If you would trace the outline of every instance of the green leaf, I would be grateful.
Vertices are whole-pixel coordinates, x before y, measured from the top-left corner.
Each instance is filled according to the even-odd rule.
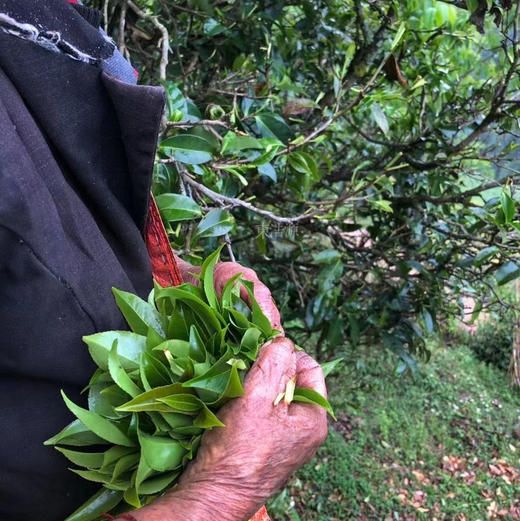
[[[213,408],[217,408],[221,406],[229,400],[229,399],[238,397],[244,395],[244,389],[238,371],[238,365],[239,364],[235,363],[231,366],[231,370],[227,373],[227,382],[224,389],[220,394],[219,398],[215,402],[211,403]],[[237,361],[241,363],[241,360]]]
[[[213,412],[205,405],[204,405],[201,410],[197,417],[193,420],[193,426],[206,429],[210,429],[216,427],[223,427],[226,425],[221,422]]]
[[[114,444],[130,447],[134,446],[136,444],[126,435],[112,422],[102,417],[95,413],[82,408],[73,403],[65,394],[62,390],[61,392],[62,396],[68,408],[83,424],[99,437]]]
[[[296,171],[307,175],[314,180],[319,180],[318,168],[314,159],[311,155],[306,153],[300,152],[292,152],[288,157],[288,161],[291,167],[295,169]]]
[[[174,470],[181,465],[183,457],[187,452],[180,442],[173,440],[168,437],[156,436],[152,436],[139,431],[139,439],[143,456],[149,466],[153,469],[160,472],[170,471]]]
[[[201,375],[183,383],[182,387],[187,388],[192,387],[206,390],[221,394],[226,390],[229,381],[231,377],[231,369],[228,362],[232,356],[232,352],[228,350],[208,371]]]
[[[514,280],[520,276],[520,268],[513,262],[509,261],[501,266],[496,272],[495,275],[498,285],[503,285],[513,280]]]
[[[260,338],[262,337],[262,333],[259,328],[253,327],[249,327],[245,332],[241,340],[240,345],[240,353],[248,357],[250,360],[255,361],[257,357],[259,348]]]
[[[385,136],[388,135],[389,130],[389,126],[388,121],[385,114],[379,104],[375,103],[371,105],[371,111],[372,117],[376,123],[383,132]]]
[[[218,309],[219,305],[214,285],[214,274],[215,266],[219,260],[221,251],[224,245],[222,245],[217,249],[203,262],[201,269],[201,278],[205,295],[208,303],[213,309]],[[191,330],[190,332],[190,338],[191,336]]]
[[[115,340],[111,351],[109,355],[109,372],[115,384],[132,397],[138,396],[142,391],[137,384],[135,384],[122,367],[117,353],[117,340]]]
[[[190,329],[190,338],[189,342],[190,346],[190,356],[195,362],[202,363],[206,362],[206,350],[204,344],[196,327],[197,326],[192,325]]]
[[[231,231],[234,225],[234,220],[231,214],[227,210],[215,209],[209,212],[199,223],[194,234],[194,238],[200,239],[201,238],[216,237],[224,235],[230,231]]]
[[[134,483],[135,495],[137,496],[138,492],[142,483],[152,475],[154,471],[148,464],[146,460],[141,453],[141,456],[137,470],[135,474],[135,479]]]
[[[391,51],[394,51],[400,43],[404,35],[406,30],[406,26],[405,22],[401,22],[401,23],[394,37],[391,47]]]
[[[109,384],[103,383],[95,384],[90,386],[88,400],[88,409],[106,418],[115,419],[120,419],[123,415],[114,410],[115,408],[128,400],[128,394],[111,381]]]
[[[393,213],[393,209],[391,205],[391,202],[387,200],[368,200],[368,203],[375,208],[382,211],[390,213]]]
[[[186,134],[171,137],[161,142],[160,147],[161,149],[170,148],[174,150],[173,155],[176,160],[183,163],[195,165],[205,163],[211,160],[213,151],[213,148],[207,140],[199,136]]]
[[[148,384],[153,387],[159,387],[171,384],[171,379],[167,367],[161,362],[149,353],[143,353],[142,357],[141,368],[146,378]]]
[[[124,501],[135,509],[137,509],[142,506],[137,489],[135,483],[137,470],[133,477],[129,487],[127,487],[124,493]]]
[[[104,453],[103,463],[100,470],[107,473],[112,469],[113,469],[118,461],[127,455],[135,453],[136,448],[123,447],[119,446],[113,446]]]
[[[164,341],[164,338],[160,335],[152,328],[148,328],[148,331],[146,341],[146,346],[148,350],[151,350],[158,345]],[[155,300],[155,296],[153,296],[152,300],[149,299],[148,302],[150,305],[154,305]],[[154,293],[154,290],[151,291]]]
[[[204,405],[200,399],[193,394],[178,394],[172,395],[162,398],[158,398],[158,401],[164,403],[174,411],[176,412],[188,414],[198,413]]]
[[[260,174],[267,177],[273,181],[273,182],[277,182],[277,174],[275,169],[270,162],[266,162],[266,163],[258,165],[257,169]]]
[[[496,254],[500,251],[499,250],[498,247],[494,246],[490,246],[483,249],[475,256],[474,260],[474,264],[478,267],[482,265]]]
[[[149,327],[153,328],[159,335],[164,336],[164,330],[161,316],[156,309],[136,295],[127,292],[112,288],[117,304],[119,308],[132,330],[136,333],[147,337]]]
[[[72,469],[68,469],[80,476],[84,479],[94,482],[99,483],[106,484],[110,482],[111,476],[110,474],[104,473],[97,470],[90,470]],[[124,486],[122,489],[116,485],[114,489],[124,490]]]
[[[58,433],[44,442],[43,445],[55,445],[84,446],[107,443],[107,441],[95,434],[79,420],[75,420]]]
[[[114,342],[117,339],[117,352],[122,366],[127,372],[138,368],[141,356],[146,349],[146,337],[127,331],[107,331],[86,336],[83,337],[83,341],[87,344],[90,353],[93,359],[100,369],[104,371],[108,371],[108,358]]]
[[[466,4],[467,8],[470,12],[473,12],[478,8],[480,0],[466,0]]]
[[[266,339],[271,337],[273,334],[273,329],[269,320],[265,315],[262,310],[258,304],[254,295],[254,286],[252,282],[244,279],[243,283],[250,297],[251,302],[252,320],[253,324],[265,335]]]
[[[163,351],[167,350],[176,358],[184,358],[189,356],[190,352],[190,344],[188,341],[184,340],[170,339],[163,342],[154,348],[154,351]]]
[[[421,313],[425,327],[427,333],[430,334],[433,332],[434,328],[434,323],[433,318],[431,314],[427,309],[423,309],[422,313]]]
[[[177,308],[171,315],[168,327],[168,338],[171,338],[183,340],[187,342],[189,337],[189,332],[186,324],[184,319]]]
[[[123,492],[119,491],[110,490],[103,488],[84,503],[73,513],[66,518],[65,521],[92,521],[98,518],[104,513],[111,511],[114,507],[118,505],[123,497]]]
[[[214,19],[210,17],[204,24],[204,33],[209,36],[215,36],[223,32],[227,32],[228,31],[227,27],[222,25]]]
[[[292,138],[292,133],[289,127],[282,117],[276,114],[266,112],[255,116],[255,120],[263,137],[267,137],[276,138],[282,141],[283,143],[287,143]]]
[[[98,469],[102,466],[104,457],[104,453],[94,453],[75,451],[59,447],[55,447],[58,451],[62,453],[67,459],[76,465],[88,468],[89,469]]]
[[[298,402],[309,403],[318,405],[324,408],[330,415],[335,421],[336,419],[333,409],[327,399],[317,392],[311,389],[305,388],[295,388],[294,394],[293,401]]]
[[[150,495],[158,493],[168,488],[179,475],[179,472],[169,472],[148,479],[141,484],[139,488],[139,494]]]
[[[192,198],[180,194],[166,193],[157,196],[156,201],[162,217],[168,221],[179,221],[195,219],[202,216],[202,211],[200,207]]]
[[[221,305],[222,309],[230,307],[232,304],[232,296],[233,292],[238,296],[240,292],[240,283],[237,284],[237,282],[241,277],[241,273],[237,273],[236,275],[227,280],[227,281],[223,288],[221,298]]]
[[[319,252],[313,255],[313,260],[318,263],[331,264],[341,259],[341,255],[340,252],[334,249],[327,249]]]
[[[337,359],[327,362],[321,364],[321,367],[323,371],[324,377],[326,377],[337,368],[340,364],[344,362],[344,358],[337,358]]]
[[[216,331],[220,331],[223,321],[223,319],[220,314],[195,295],[184,290],[181,285],[177,287],[171,287],[163,288],[157,292],[157,298],[160,299],[166,298],[170,299],[174,302],[179,301],[190,307],[201,320],[207,332],[211,335]]]
[[[140,452],[135,452],[121,457],[116,463],[112,474],[111,481],[112,482],[118,479],[122,475],[126,472],[134,468],[138,463],[140,459]]]
[[[501,193],[500,200],[502,208],[504,213],[505,221],[507,224],[511,223],[514,219],[515,213],[515,204],[513,200],[509,194],[505,190]]]
[[[157,400],[160,398],[164,398],[174,394],[186,393],[186,390],[181,383],[174,384],[158,387],[146,392],[145,392],[117,408],[117,410],[132,412],[152,411],[167,412],[172,411],[166,405]]]
[[[247,149],[262,149],[264,148],[260,141],[253,137],[249,136],[238,136],[233,132],[229,130],[224,137],[221,144],[221,154],[236,152]]]

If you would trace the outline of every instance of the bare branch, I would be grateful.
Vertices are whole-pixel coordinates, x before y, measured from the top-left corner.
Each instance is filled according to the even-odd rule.
[[[319,212],[314,211],[294,217],[282,217],[277,215],[270,211],[258,208],[250,203],[237,198],[226,196],[218,193],[195,181],[192,177],[185,173],[181,172],[180,174],[185,182],[190,185],[196,190],[216,202],[226,204],[232,207],[242,207],[280,224],[289,225],[311,219],[313,217]]]
[[[140,17],[151,22],[162,34],[162,46],[161,59],[159,69],[159,76],[162,81],[166,81],[166,71],[168,63],[169,43],[169,33],[165,26],[159,22],[157,17],[149,15],[143,11],[131,0],[124,0],[125,3]]]
[[[215,126],[222,127],[227,129],[231,128],[227,123],[219,120],[198,120],[200,121],[168,122],[167,125],[168,128],[178,128],[185,129],[196,126]]]

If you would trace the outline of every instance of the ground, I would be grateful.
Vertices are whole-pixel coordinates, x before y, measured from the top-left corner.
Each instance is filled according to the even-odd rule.
[[[445,348],[436,346],[430,363],[422,365],[418,375],[397,377],[392,370],[392,361],[383,355],[361,361],[376,375],[377,388],[371,391],[353,390],[350,377],[341,373],[329,378],[329,393],[339,421],[330,423],[329,436],[313,461],[302,469],[268,506],[273,520],[310,521],[398,521],[426,520],[435,521],[520,520],[520,394],[508,386],[507,375],[476,360],[467,348]]]

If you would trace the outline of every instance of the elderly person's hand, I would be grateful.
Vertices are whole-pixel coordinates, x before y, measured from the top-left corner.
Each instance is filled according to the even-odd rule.
[[[227,425],[222,428],[215,428],[205,433],[196,459],[185,471],[178,486],[161,498],[133,513],[136,521],[246,521],[278,489],[296,469],[313,457],[317,448],[327,435],[326,411],[313,404],[294,403],[286,404],[282,399],[275,407],[274,402],[279,393],[284,392],[287,382],[292,378],[296,378],[296,386],[310,388],[326,396],[326,389],[323,374],[319,365],[305,353],[295,350],[292,342],[282,337],[278,337],[262,347],[258,358],[251,368],[244,382],[245,394],[224,406],[217,416]]]

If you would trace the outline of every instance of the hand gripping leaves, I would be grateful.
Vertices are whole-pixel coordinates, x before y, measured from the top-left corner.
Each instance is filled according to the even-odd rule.
[[[120,513],[147,503],[175,484],[183,469],[195,455],[204,429],[224,427],[215,414],[225,402],[244,393],[242,383],[245,374],[256,358],[261,345],[276,334],[254,298],[252,284],[236,276],[229,280],[218,298],[214,289],[213,272],[221,250],[217,250],[203,263],[199,286],[188,284],[165,288],[156,285],[147,302],[132,294],[113,289],[116,302],[132,331],[107,331],[83,337],[98,368],[88,384],[88,410],[79,407],[62,394],[67,406],[77,419],[45,443],[54,446],[78,468],[70,469],[84,478],[102,484],[101,490],[68,517],[66,521],[89,521],[97,519],[105,512]],[[292,399],[320,404],[331,411],[327,400],[307,389],[295,389]],[[240,283],[246,287],[251,296],[251,310],[239,297]],[[78,449],[94,445],[96,452]]]

